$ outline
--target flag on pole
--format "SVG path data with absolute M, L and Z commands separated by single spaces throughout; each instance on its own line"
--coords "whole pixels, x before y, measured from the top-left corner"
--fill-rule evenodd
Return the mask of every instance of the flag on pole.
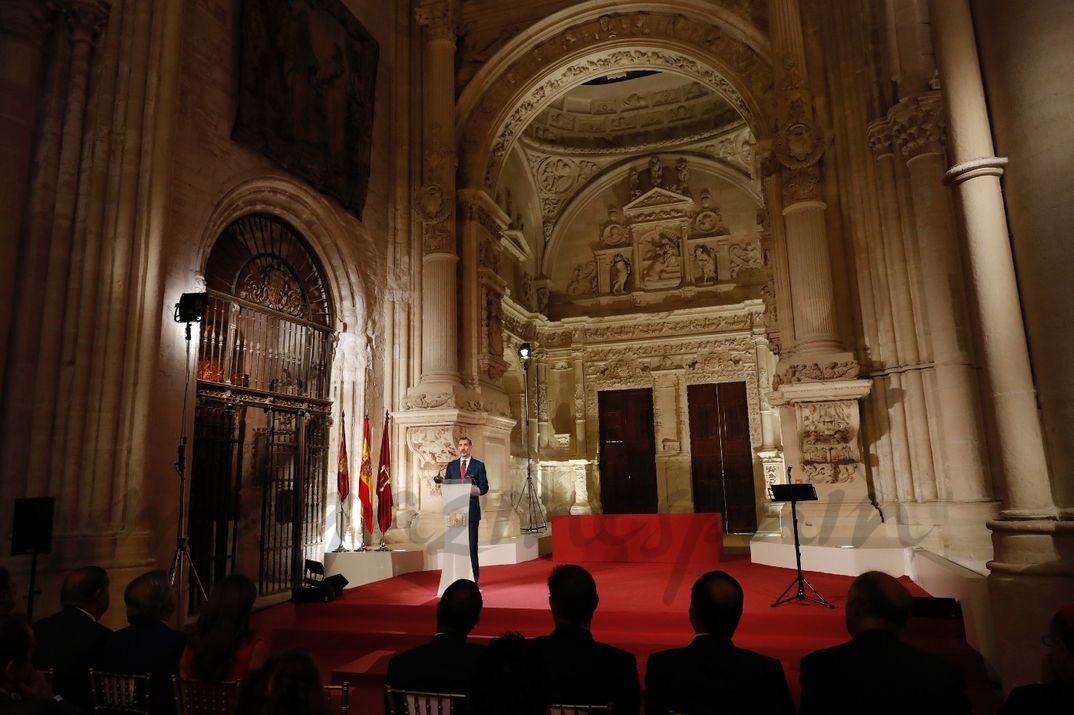
M 359 495 L 362 507 L 362 516 L 364 529 L 372 535 L 373 527 L 373 505 L 372 501 L 373 489 L 372 471 L 370 453 L 370 444 L 371 438 L 369 417 L 365 414 L 363 430 L 362 460 L 360 470 Z
M 380 452 L 377 487 L 378 503 L 378 522 L 382 535 L 391 527 L 393 500 L 391 486 L 391 467 L 389 425 L 390 418 L 386 410 Z
M 349 525 L 349 517 L 348 510 L 343 508 L 350 493 L 349 461 L 347 451 L 345 425 L 345 412 L 341 410 L 340 444 L 339 448 L 337 468 L 337 485 L 339 501 L 340 525 L 339 531 L 341 547 L 345 530 Z

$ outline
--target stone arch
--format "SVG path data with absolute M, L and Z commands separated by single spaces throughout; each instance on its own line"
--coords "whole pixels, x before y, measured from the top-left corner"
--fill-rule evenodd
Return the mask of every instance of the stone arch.
M 690 0 L 643 5 L 624 5 L 605 1 L 582 12 L 558 13 L 518 36 L 489 61 L 462 93 L 456 109 L 457 144 L 461 147 L 461 187 L 493 189 L 508 150 L 531 119 L 562 94 L 592 78 L 623 67 L 668 71 L 697 81 L 723 97 L 737 110 L 759 140 L 771 136 L 774 122 L 774 91 L 770 48 L 761 33 L 746 20 L 727 10 Z
M 225 228 L 237 219 L 253 213 L 264 213 L 276 216 L 290 224 L 307 242 L 320 260 L 336 311 L 337 330 L 341 333 L 352 331 L 375 318 L 372 303 L 373 270 L 379 263 L 372 239 L 360 224 L 339 213 L 326 199 L 302 186 L 282 178 L 271 176 L 246 179 L 226 191 L 219 197 L 200 237 L 197 253 L 197 264 L 203 273 L 212 247 Z
M 636 157 L 632 157 L 611 166 L 592 180 L 586 188 L 573 197 L 560 214 L 545 250 L 540 268 L 542 276 L 551 276 L 553 267 L 559 252 L 566 239 L 566 235 L 579 212 L 596 197 L 616 183 L 622 181 L 631 166 L 640 160 Z M 689 156 L 693 167 L 699 168 L 727 181 L 756 201 L 758 207 L 763 206 L 763 197 L 755 182 L 728 165 L 704 155 L 684 151 L 671 153 L 677 156 Z

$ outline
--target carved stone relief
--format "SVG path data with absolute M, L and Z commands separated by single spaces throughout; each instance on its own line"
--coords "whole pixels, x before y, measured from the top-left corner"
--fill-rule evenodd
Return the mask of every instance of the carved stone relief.
M 816 484 L 831 484 L 846 483 L 854 480 L 859 471 L 861 458 L 858 446 L 858 404 L 853 401 L 802 403 L 796 405 L 799 428 L 799 440 L 802 452 L 802 469 L 807 479 Z

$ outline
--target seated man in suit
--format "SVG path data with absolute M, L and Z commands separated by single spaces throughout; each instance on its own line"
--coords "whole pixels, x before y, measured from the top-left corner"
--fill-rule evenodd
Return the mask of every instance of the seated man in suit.
M 465 694 L 478 674 L 478 663 L 484 649 L 480 646 L 466 642 L 467 636 L 477 624 L 483 605 L 482 596 L 475 583 L 463 578 L 451 584 L 442 595 L 437 608 L 437 632 L 429 643 L 395 655 L 388 663 L 386 683 L 395 688 Z
M 178 673 L 179 661 L 186 643 L 186 636 L 165 624 L 175 611 L 175 598 L 167 573 L 162 570 L 154 570 L 138 576 L 129 583 L 123 595 L 127 610 L 128 627 L 116 631 L 106 642 L 97 667 L 107 672 L 131 674 L 147 673 L 151 675 L 151 711 L 156 715 L 168 715 L 175 712 L 171 678 Z
M 640 708 L 640 684 L 634 655 L 624 650 L 596 641 L 590 633 L 591 622 L 599 601 L 595 581 L 587 570 L 578 565 L 566 564 L 555 567 L 548 579 L 549 602 L 555 627 L 551 634 L 535 638 L 529 642 L 538 670 L 548 674 L 546 681 L 546 700 L 553 704 L 613 704 L 616 715 L 636 715 Z
M 806 655 L 801 660 L 801 700 L 800 711 L 801 715 L 869 712 L 873 715 L 890 713 L 899 715 L 932 713 L 950 715 L 970 712 L 961 672 L 948 661 L 902 642 L 899 636 L 911 613 L 912 598 L 908 590 L 892 576 L 872 570 L 856 578 L 848 593 L 845 618 L 851 641 Z
M 1023 685 L 1012 689 L 999 715 L 1027 715 L 1041 713 L 1057 713 L 1069 710 L 1074 700 L 1074 603 L 1069 603 L 1060 608 L 1052 617 L 1047 634 L 1041 638 L 1047 648 L 1042 663 L 1041 682 Z
M 725 571 L 709 571 L 693 584 L 689 613 L 690 621 L 696 635 L 687 647 L 653 653 L 648 659 L 646 677 L 646 713 L 662 714 L 671 711 L 688 715 L 720 711 L 778 715 L 794 715 L 794 704 L 781 663 L 776 659 L 738 647 L 731 641 L 743 611 L 744 594 L 740 584 Z
M 88 668 L 95 665 L 111 630 L 98 622 L 109 607 L 109 579 L 106 571 L 98 566 L 81 567 L 67 575 L 61 589 L 61 611 L 35 622 L 33 627 L 36 643 L 33 655 L 33 665 L 40 669 L 54 668 L 53 686 L 56 692 L 79 707 L 88 711 L 91 706 Z

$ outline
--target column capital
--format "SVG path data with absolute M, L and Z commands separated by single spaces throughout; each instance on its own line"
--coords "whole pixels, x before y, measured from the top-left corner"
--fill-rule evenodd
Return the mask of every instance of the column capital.
M 822 173 L 819 164 L 814 164 L 803 168 L 785 169 L 782 174 L 782 185 L 784 197 L 784 214 L 786 215 L 792 206 L 803 202 L 821 202 L 823 186 Z M 823 203 L 819 203 L 820 207 L 824 208 Z
M 456 0 L 423 0 L 415 9 L 415 19 L 421 25 L 427 28 L 430 39 L 455 43 L 458 31 L 458 6 Z
M 894 146 L 891 126 L 887 118 L 876 120 L 868 124 L 866 130 L 867 142 L 876 159 L 880 159 L 894 154 Z
M 905 157 L 912 158 L 923 155 L 942 153 L 945 140 L 945 124 L 942 100 L 940 92 L 932 92 L 903 99 L 889 110 L 888 118 L 894 142 Z

